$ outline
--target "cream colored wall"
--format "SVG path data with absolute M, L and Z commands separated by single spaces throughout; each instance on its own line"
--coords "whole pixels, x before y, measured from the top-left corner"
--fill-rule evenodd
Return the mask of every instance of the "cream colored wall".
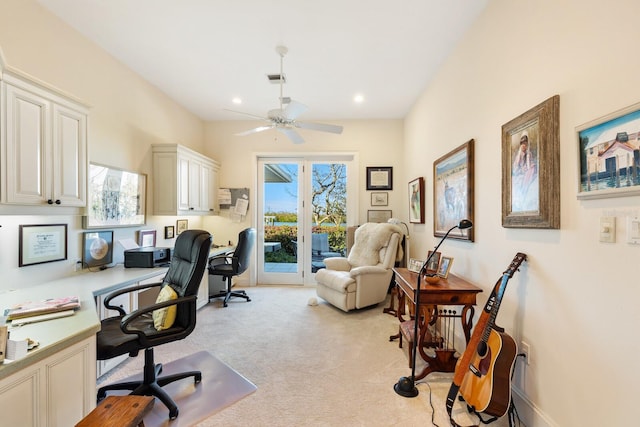
M 202 121 L 174 102 L 161 92 L 45 10 L 32 0 L 3 0 L 0 15 L 0 43 L 7 65 L 27 73 L 82 100 L 91 106 L 88 126 L 89 160 L 100 163 L 149 174 L 147 206 L 149 213 L 152 205 L 152 186 L 150 143 L 180 143 L 199 151 L 203 150 L 204 126 Z M 0 207 L 0 237 L 3 243 L 0 247 L 0 270 L 4 279 L 0 282 L 0 290 L 36 284 L 72 273 L 77 259 L 81 258 L 81 221 L 79 215 L 57 215 L 33 216 L 31 209 L 17 210 Z M 18 224 L 69 223 L 68 261 L 18 268 Z M 146 228 L 158 229 L 158 246 L 173 246 L 173 240 L 165 241 L 163 235 L 164 225 L 175 225 L 175 218 L 149 216 Z M 136 238 L 136 229 L 115 229 L 115 238 Z M 190 222 L 190 227 L 201 226 L 200 218 L 194 217 Z M 116 244 L 116 257 L 122 257 L 121 248 Z
M 528 253 L 529 260 L 510 281 L 497 320 L 519 343 L 523 339 L 531 345 L 531 364 L 525 368 L 518 361 L 515 389 L 518 395 L 518 410 L 529 426 L 586 426 L 629 425 L 630 409 L 634 407 L 639 391 L 636 357 L 640 350 L 637 339 L 638 312 L 635 305 L 640 296 L 638 260 L 640 247 L 625 244 L 625 216 L 640 214 L 640 197 L 612 198 L 588 201 L 577 201 L 578 151 L 575 127 L 640 101 L 640 60 L 636 46 L 640 36 L 640 3 L 635 0 L 596 1 L 520 0 L 492 0 L 405 120 L 406 149 L 404 163 L 409 174 L 427 177 L 427 201 L 433 200 L 431 162 L 471 138 L 475 138 L 475 243 L 447 240 L 442 252 L 455 258 L 452 270 L 484 288 L 482 303 L 517 251 Z M 561 230 L 508 229 L 501 227 L 501 126 L 554 94 L 560 94 Z M 437 242 L 430 219 L 424 226 L 412 226 L 412 253 L 424 253 Z M 618 217 L 617 243 L 607 244 L 598 242 L 599 218 L 604 214 Z
M 361 190 L 358 195 L 358 219 L 352 223 L 366 223 L 367 209 L 372 209 L 370 205 L 370 192 L 364 190 L 366 181 L 366 166 L 393 166 L 393 191 L 389 191 L 389 207 L 394 215 L 399 215 L 405 210 L 407 185 L 408 180 L 402 166 L 403 136 L 403 120 L 338 121 L 324 120 L 326 122 L 345 126 L 343 133 L 338 135 L 312 131 L 300 131 L 307 142 L 300 144 L 293 144 L 285 137 L 274 130 L 266 131 L 248 136 L 240 137 L 233 134 L 256 127 L 258 123 L 247 121 L 217 122 L 208 123 L 206 127 L 206 144 L 205 153 L 221 162 L 220 179 L 220 186 L 224 188 L 249 188 L 252 196 L 249 213 L 243 221 L 237 222 L 230 218 L 227 211 L 223 211 L 220 217 L 204 219 L 207 229 L 215 230 L 214 241 L 221 243 L 231 240 L 235 243 L 239 231 L 254 224 L 255 210 L 255 159 L 257 155 L 271 155 L 286 153 L 298 153 L 302 154 L 317 153 L 357 153 L 359 164 L 357 168 Z

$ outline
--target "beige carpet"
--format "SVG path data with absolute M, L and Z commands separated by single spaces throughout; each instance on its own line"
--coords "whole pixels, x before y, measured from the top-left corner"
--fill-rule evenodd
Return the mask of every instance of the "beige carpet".
M 418 384 L 419 397 L 406 399 L 394 393 L 393 386 L 400 377 L 410 375 L 406 356 L 396 341 L 390 343 L 387 338 L 398 331 L 397 319 L 382 312 L 383 304 L 375 308 L 345 313 L 320 300 L 317 306 L 307 306 L 308 299 L 315 296 L 315 288 L 262 286 L 248 289 L 252 302 L 234 298 L 225 309 L 218 300 L 199 310 L 196 330 L 185 340 L 155 348 L 155 361 L 165 363 L 204 350 L 221 360 L 257 386 L 257 391 L 200 422 L 197 426 L 330 426 L 450 426 L 444 403 L 453 374 L 432 373 Z M 101 380 L 110 382 L 140 372 L 143 364 L 143 356 L 125 362 Z M 477 418 L 468 414 L 465 407 L 457 401 L 453 417 L 462 425 L 477 424 Z M 509 426 L 505 417 L 492 425 L 496 427 Z M 199 404 L 210 405 L 205 396 Z

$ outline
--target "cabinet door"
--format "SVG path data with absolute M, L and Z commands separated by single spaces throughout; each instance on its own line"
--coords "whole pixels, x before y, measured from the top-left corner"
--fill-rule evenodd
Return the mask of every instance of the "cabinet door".
M 29 367 L 29 368 L 0 381 L 0 412 L 2 421 L 2 425 L 11 426 L 38 426 L 42 425 L 39 412 L 39 402 L 41 402 L 40 391 L 40 373 L 37 367 Z
M 189 160 L 183 157 L 179 157 L 178 160 L 178 210 L 184 211 L 188 211 L 190 207 L 190 202 L 189 198 L 190 192 L 190 177 Z
M 95 366 L 96 355 L 95 350 L 96 343 L 93 337 L 64 350 L 48 359 L 44 367 L 44 374 L 46 378 L 46 391 L 47 397 L 46 414 L 47 426 L 71 426 L 80 420 L 95 407 L 96 385 L 96 372 L 90 367 Z
M 205 212 L 209 214 L 213 214 L 217 211 L 216 200 L 217 202 L 217 197 L 214 190 L 215 188 L 214 172 L 213 168 L 208 165 L 203 164 L 201 170 L 201 187 L 202 207 Z
M 50 132 L 50 103 L 45 99 L 25 90 L 9 85 L 5 85 L 6 95 L 6 157 L 3 161 L 6 184 L 6 191 L 3 198 L 6 203 L 25 204 L 42 204 L 47 200 L 49 191 L 46 187 L 45 177 L 50 167 L 47 163 Z
M 202 203 L 202 165 L 200 162 L 193 160 L 189 160 L 189 210 L 192 211 L 200 212 L 204 210 Z
M 53 202 L 65 206 L 77 206 L 81 207 L 86 205 L 86 167 L 87 161 L 86 144 L 86 115 L 66 107 L 54 104 L 53 109 L 52 165 L 53 169 Z

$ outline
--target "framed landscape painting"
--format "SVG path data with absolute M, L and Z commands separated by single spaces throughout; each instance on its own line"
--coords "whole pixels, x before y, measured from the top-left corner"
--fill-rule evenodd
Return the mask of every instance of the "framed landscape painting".
M 434 162 L 434 206 L 434 236 L 444 236 L 450 228 L 456 225 L 463 219 L 468 219 L 473 222 L 474 192 L 474 140 L 472 139 L 441 157 Z M 473 241 L 473 228 L 463 230 L 455 229 L 449 234 L 450 238 Z

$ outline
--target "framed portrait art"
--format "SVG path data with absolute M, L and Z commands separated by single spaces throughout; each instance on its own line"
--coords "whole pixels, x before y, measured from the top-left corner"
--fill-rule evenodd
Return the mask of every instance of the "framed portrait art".
M 474 140 L 471 139 L 435 161 L 433 166 L 434 174 L 434 202 L 433 206 L 434 212 L 434 236 L 445 236 L 448 231 L 463 219 L 468 219 L 473 222 L 474 204 Z M 457 229 L 452 230 L 448 237 L 457 239 L 474 241 L 473 227 L 463 230 Z
M 577 199 L 590 199 L 640 195 L 640 103 L 584 124 L 576 128 L 577 136 L 580 173 Z
M 409 214 L 410 223 L 424 223 L 425 219 L 424 206 L 424 178 L 420 177 L 409 182 L 408 187 L 409 210 L 410 216 Z
M 426 268 L 426 272 L 429 274 L 433 274 L 437 273 L 440 264 L 441 252 L 437 252 L 433 253 L 433 251 L 429 250 L 427 255 L 427 259 L 432 256 Z
M 508 228 L 527 228 L 558 229 L 560 225 L 559 103 L 559 96 L 555 95 L 502 126 L 502 226 Z

